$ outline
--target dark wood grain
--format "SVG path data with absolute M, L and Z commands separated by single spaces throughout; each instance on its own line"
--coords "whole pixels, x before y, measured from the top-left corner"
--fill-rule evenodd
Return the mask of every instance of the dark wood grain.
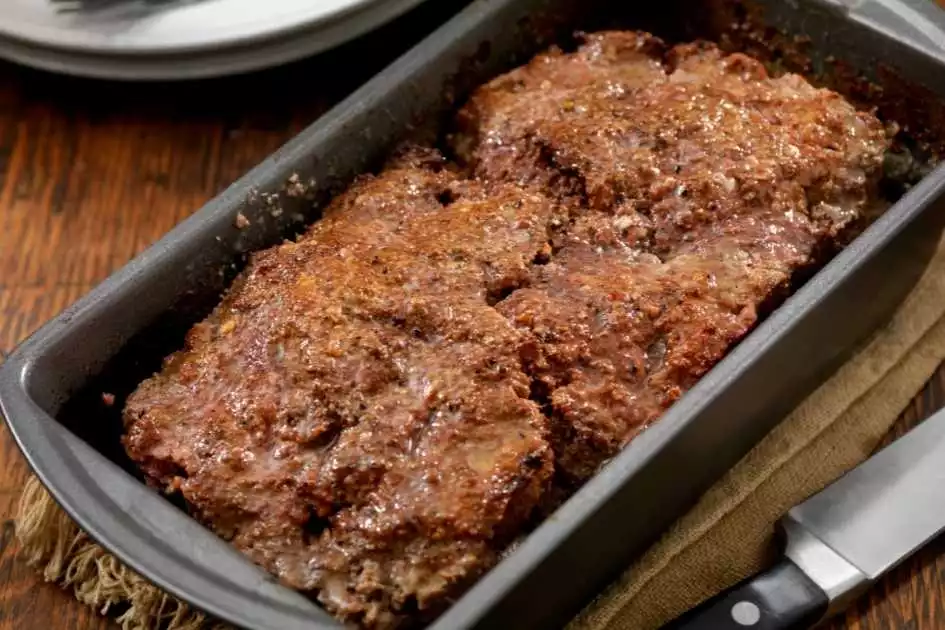
M 194 84 L 131 86 L 54 77 L 0 63 L 0 351 L 5 352 L 245 172 L 387 62 L 432 23 L 453 10 L 445 0 L 421 21 L 407 19 L 367 39 L 320 58 L 253 76 Z M 110 624 L 14 559 L 11 520 L 27 468 L 4 428 L 0 430 L 0 629 L 45 628 L 102 629 Z M 834 628 L 934 630 L 945 627 L 945 540 L 940 540 L 906 563 L 864 597 Z M 896 425 L 895 436 L 908 429 L 930 411 L 945 405 L 945 370 L 941 370 Z

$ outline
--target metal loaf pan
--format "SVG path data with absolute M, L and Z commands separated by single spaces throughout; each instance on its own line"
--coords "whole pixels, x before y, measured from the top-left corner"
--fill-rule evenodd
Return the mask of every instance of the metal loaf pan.
M 627 3 L 616 0 L 478 0 L 394 64 L 24 343 L 0 370 L 0 404 L 12 432 L 37 474 L 68 513 L 92 536 L 151 581 L 213 615 L 244 627 L 277 630 L 341 627 L 311 601 L 281 586 L 140 481 L 118 445 L 121 403 L 138 381 L 159 368 L 161 358 L 181 344 L 184 331 L 209 310 L 250 251 L 278 242 L 318 216 L 317 205 L 357 174 L 374 167 L 397 141 L 441 125 L 456 102 L 476 86 L 576 30 L 607 27 L 646 28 L 673 40 L 706 34 L 788 66 L 799 65 L 856 96 L 875 100 L 884 112 L 907 118 L 912 131 L 945 123 L 945 54 L 937 48 L 935 7 L 924 0 L 909 0 L 909 12 L 884 13 L 868 1 L 853 9 L 825 0 L 765 0 L 748 7 L 725 0 Z M 438 629 L 559 627 L 635 557 L 884 321 L 913 285 L 931 255 L 945 223 L 945 170 L 938 168 L 913 187 L 890 210 L 793 295 L 672 408 L 432 624 Z M 849 79 L 860 73 L 883 83 L 883 90 Z M 233 227 L 238 211 L 251 221 L 246 229 Z M 101 392 L 115 393 L 115 407 L 104 406 Z

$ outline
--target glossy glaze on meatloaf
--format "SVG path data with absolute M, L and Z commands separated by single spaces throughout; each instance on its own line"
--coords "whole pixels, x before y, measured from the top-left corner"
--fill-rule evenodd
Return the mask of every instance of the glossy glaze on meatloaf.
M 289 586 L 312 594 L 340 619 L 366 627 L 388 628 L 428 621 L 494 563 L 511 540 L 583 482 L 699 379 L 785 295 L 796 272 L 822 262 L 873 201 L 887 139 L 880 121 L 794 75 L 770 79 L 759 62 L 699 43 L 667 49 L 658 39 L 642 33 L 612 32 L 589 35 L 574 54 L 552 51 L 480 88 L 459 113 L 452 143 L 460 164 L 452 164 L 432 151 L 412 151 L 374 176 L 361 178 L 331 204 L 324 217 L 299 239 L 256 254 L 215 312 L 187 335 L 186 346 L 130 397 L 125 410 L 125 447 L 154 487 L 181 493 L 195 516 Z

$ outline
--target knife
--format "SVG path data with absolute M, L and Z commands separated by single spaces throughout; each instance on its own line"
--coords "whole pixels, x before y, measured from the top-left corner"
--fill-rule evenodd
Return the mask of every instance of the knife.
M 942 410 L 811 498 L 791 509 L 779 522 L 787 540 L 783 557 L 772 569 L 743 582 L 713 598 L 665 627 L 674 630 L 791 630 L 810 627 L 845 608 L 870 585 L 945 529 L 945 410 Z

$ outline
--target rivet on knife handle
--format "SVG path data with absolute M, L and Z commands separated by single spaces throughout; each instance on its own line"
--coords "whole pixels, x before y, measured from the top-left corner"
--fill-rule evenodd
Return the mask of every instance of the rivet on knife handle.
M 711 599 L 666 627 L 672 630 L 786 630 L 805 629 L 822 619 L 828 608 L 829 602 L 827 594 L 791 560 L 785 559 L 770 570 L 747 580 Z

